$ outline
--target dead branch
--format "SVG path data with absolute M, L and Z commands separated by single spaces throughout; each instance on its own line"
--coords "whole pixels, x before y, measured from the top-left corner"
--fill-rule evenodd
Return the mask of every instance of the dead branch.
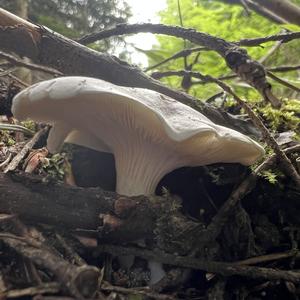
M 20 162 L 20 161 L 24 159 L 24 158 L 27 154 L 37 142 L 48 130 L 48 128 L 44 128 L 37 132 L 33 137 L 23 148 L 13 159 L 7 167 L 5 168 L 4 173 L 15 170 Z
M 80 266 L 76 266 L 69 263 L 60 257 L 42 247 L 35 247 L 28 242 L 27 239 L 22 239 L 16 236 L 9 234 L 0 234 L 0 239 L 11 248 L 23 256 L 27 258 L 39 266 L 50 270 L 58 279 L 60 284 L 72 295 L 80 299 L 87 297 L 92 297 L 98 289 L 99 270 L 94 267 L 86 265 Z
M 24 67 L 25 67 L 32 70 L 40 71 L 51 74 L 55 75 L 59 75 L 61 76 L 64 74 L 54 69 L 39 65 L 27 62 L 25 62 L 19 59 L 12 55 L 0 51 L 0 57 L 3 58 L 11 63 L 12 63 L 17 66 Z
M 185 49 L 178 52 L 166 59 L 154 65 L 150 66 L 145 69 L 145 72 L 147 72 L 160 66 L 172 60 L 174 60 L 182 57 L 186 57 L 190 55 L 195 52 L 207 51 L 210 49 L 203 47 L 194 47 L 196 48 Z
M 296 87 L 298 86 L 293 85 L 285 80 L 282 79 L 278 77 L 273 74 L 271 73 L 273 72 L 268 71 L 267 74 L 269 77 L 283 85 L 299 93 L 300 92 L 300 88 Z
M 280 66 L 267 68 L 268 71 L 275 72 L 285 72 L 292 71 L 300 69 L 300 65 L 296 65 L 294 66 Z
M 193 43 L 198 44 L 215 51 L 225 59 L 228 66 L 244 80 L 249 84 L 258 90 L 267 101 L 271 102 L 274 107 L 279 107 L 281 102 L 273 95 L 271 93 L 271 86 L 266 80 L 264 67 L 259 63 L 251 59 L 245 50 L 238 47 L 237 43 L 228 42 L 220 38 L 214 37 L 208 34 L 198 32 L 193 29 L 188 29 L 180 27 L 171 26 L 160 24 L 154 24 L 146 23 L 144 24 L 120 24 L 114 28 L 101 31 L 100 32 L 88 35 L 79 40 L 80 43 L 87 44 L 106 38 L 117 35 L 131 34 L 135 33 L 146 32 L 169 35 L 188 40 Z
M 300 37 L 300 32 L 290 32 L 286 33 L 282 33 L 275 35 L 267 36 L 267 37 L 248 39 L 243 39 L 234 43 L 240 46 L 246 46 L 248 47 L 259 46 L 260 44 L 272 41 L 281 41 L 285 43 L 286 43 L 295 39 L 299 39 Z
M 288 157 L 286 156 L 285 152 L 281 150 L 275 139 L 263 123 L 259 116 L 255 114 L 248 104 L 235 94 L 229 86 L 220 81 L 216 82 L 228 93 L 232 95 L 237 102 L 239 103 L 257 127 L 260 130 L 265 141 L 273 150 L 277 156 L 277 157 L 280 162 L 279 166 L 285 174 L 286 176 L 291 178 L 297 186 L 300 189 L 300 176 Z
M 270 70 L 270 72 L 285 72 L 294 71 L 300 69 L 300 65 L 297 65 L 293 66 L 281 66 L 266 68 L 267 74 Z M 153 78 L 158 79 L 162 78 L 166 76 L 180 76 L 177 72 L 179 71 L 167 71 L 165 72 L 153 72 L 151 75 Z M 237 78 L 237 75 L 235 74 L 231 74 L 227 75 L 221 76 L 216 79 L 220 80 L 228 80 L 232 79 Z M 207 78 L 206 81 L 201 80 L 192 82 L 192 84 L 204 84 L 211 81 Z
M 97 248 L 97 252 L 107 252 L 117 256 L 130 255 L 141 257 L 148 260 L 155 260 L 167 264 L 187 268 L 203 270 L 207 272 L 214 273 L 226 276 L 238 275 L 253 278 L 260 278 L 272 280 L 282 279 L 296 283 L 300 283 L 300 273 L 295 271 L 274 270 L 276 269 L 258 267 L 237 265 L 236 263 L 229 263 L 201 260 L 190 257 L 177 256 L 159 251 L 151 251 L 135 247 L 126 247 L 111 245 L 102 245 Z
M 45 283 L 37 286 L 21 289 L 16 289 L 10 290 L 6 292 L 0 293 L 1 298 L 2 297 L 11 298 L 15 298 L 27 296 L 33 296 L 43 294 L 55 294 L 59 292 L 61 288 L 59 284 L 55 282 L 50 282 L 52 283 Z
M 87 188 L 87 189 L 71 187 L 55 182 L 49 178 L 40 179 L 39 177 L 26 174 L 19 175 L 10 173 L 4 174 L 0 174 L 0 211 L 3 213 L 9 213 L 18 214 L 20 218 L 31 223 L 42 223 L 51 224 L 63 228 L 74 229 L 94 230 L 95 235 L 97 235 L 98 230 L 102 229 L 102 234 L 104 239 L 108 236 L 117 240 L 124 240 L 128 241 L 153 235 L 155 215 L 155 210 L 160 211 L 166 202 L 163 198 L 157 197 L 151 201 L 143 196 L 132 198 L 122 197 L 112 192 L 106 192 L 99 188 Z M 127 221 L 120 224 L 120 228 L 115 226 L 111 221 L 116 220 L 120 217 L 127 218 L 128 222 Z M 107 216 L 114 213 L 114 219 Z M 111 230 L 114 225 L 114 232 Z
M 145 289 L 127 288 L 116 286 L 110 285 L 109 283 L 105 282 L 101 285 L 101 290 L 105 291 L 114 292 L 115 292 L 126 295 L 137 295 L 149 297 L 149 298 L 159 300 L 176 300 L 177 298 L 168 295 L 158 294 L 150 290 Z

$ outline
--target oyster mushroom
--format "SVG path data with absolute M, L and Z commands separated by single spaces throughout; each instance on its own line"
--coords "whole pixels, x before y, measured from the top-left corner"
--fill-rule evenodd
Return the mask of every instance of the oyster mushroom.
M 20 92 L 13 100 L 12 111 L 15 117 L 21 120 L 29 118 L 35 121 L 49 122 L 53 125 L 48 138 L 47 145 L 49 152 L 57 152 L 65 141 L 88 147 L 103 152 L 114 153 L 117 174 L 116 191 L 120 194 L 131 196 L 154 194 L 157 184 L 163 176 L 175 169 L 186 166 L 200 166 L 215 163 L 240 163 L 244 165 L 251 165 L 264 154 L 263 148 L 252 139 L 234 130 L 215 124 L 202 114 L 183 104 L 171 98 L 156 92 L 146 89 L 122 87 L 98 79 L 82 77 L 62 77 L 38 83 Z
M 62 77 L 38 83 L 22 91 L 14 98 L 12 109 L 14 116 L 20 120 L 29 118 L 35 121 L 49 122 L 53 126 L 49 135 L 47 145 L 49 152 L 57 152 L 65 141 L 88 147 L 103 152 L 113 153 L 116 161 L 117 183 L 117 193 L 129 196 L 153 194 L 158 183 L 163 176 L 175 169 L 185 166 L 200 166 L 219 162 L 228 163 L 238 162 L 244 165 L 250 165 L 263 155 L 264 151 L 262 147 L 250 138 L 234 130 L 215 124 L 203 115 L 189 107 L 173 99 L 153 91 L 145 89 L 122 87 L 98 79 L 82 77 Z

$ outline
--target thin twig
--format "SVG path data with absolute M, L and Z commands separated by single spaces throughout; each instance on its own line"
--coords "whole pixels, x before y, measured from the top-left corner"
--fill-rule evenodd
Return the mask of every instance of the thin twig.
M 13 124 L 0 123 L 0 130 L 5 130 L 10 131 L 21 132 L 30 136 L 33 136 L 34 134 L 35 133 L 31 130 L 21 125 Z
M 281 41 L 285 43 L 295 39 L 299 39 L 300 37 L 300 32 L 289 32 L 287 33 L 282 33 L 275 35 L 267 36 L 267 37 L 248 39 L 243 39 L 237 42 L 235 42 L 236 45 L 241 46 L 251 46 L 249 47 L 255 46 L 259 46 L 260 44 L 272 41 Z
M 276 76 L 269 71 L 268 70 L 267 74 L 269 77 L 283 85 L 287 87 L 296 91 L 296 92 L 300 92 L 300 88 L 299 88 L 296 86 L 291 84 L 285 80 L 282 79 Z
M 239 0 L 245 11 L 248 17 L 249 16 L 251 15 L 251 12 L 248 6 L 248 5 L 245 0 Z
M 222 92 L 219 92 L 215 94 L 207 99 L 206 100 L 207 103 L 211 103 L 215 101 L 216 99 L 221 97 L 224 96 L 224 91 L 220 91 Z
M 234 98 L 245 111 L 257 127 L 261 132 L 264 139 L 267 144 L 272 148 L 280 162 L 279 168 L 280 167 L 287 177 L 291 177 L 292 179 L 297 185 L 300 189 L 300 176 L 295 168 L 289 159 L 284 152 L 280 148 L 275 139 L 268 130 L 263 123 L 259 116 L 257 116 L 247 103 L 240 98 L 239 96 L 234 93 L 230 87 L 221 81 L 217 81 L 218 85 L 224 89 L 227 93 L 231 94 Z
M 296 283 L 300 283 L 300 273 L 295 271 L 275 270 L 277 269 L 238 265 L 235 263 L 220 262 L 203 260 L 191 257 L 174 255 L 159 251 L 151 251 L 143 248 L 108 245 L 103 244 L 97 248 L 99 252 L 106 252 L 116 256 L 133 255 L 149 260 L 154 260 L 163 263 L 175 266 L 201 270 L 226 276 L 238 275 L 253 278 L 261 278 L 271 280 L 276 280 L 280 279 L 290 281 Z
M 28 87 L 30 85 L 25 82 L 21 80 L 17 77 L 12 74 L 8 73 L 8 74 L 5 75 L 7 76 L 11 79 L 17 82 L 22 86 L 24 87 Z M 0 72 L 4 72 L 6 71 L 2 68 L 0 68 Z
M 260 38 L 248 39 L 243 39 L 237 42 L 235 42 L 236 45 L 241 46 L 245 46 L 249 47 L 258 46 L 261 44 L 269 42 L 280 41 L 281 41 L 284 43 L 286 43 L 293 40 L 298 39 L 300 38 L 300 31 L 298 31 L 294 32 L 281 33 L 273 35 L 272 35 Z
M 270 262 L 271 261 L 289 258 L 300 258 L 300 254 L 299 251 L 296 251 L 292 250 L 290 251 L 278 253 L 275 253 L 264 255 L 253 257 L 244 260 L 238 261 L 237 260 L 236 264 L 241 265 L 252 265 L 260 263 Z
M 11 67 L 5 70 L 0 69 L 2 70 L 0 73 L 0 77 L 8 76 L 9 75 L 16 70 L 16 67 Z
M 165 77 L 176 76 L 185 76 L 189 74 L 191 76 L 195 78 L 201 79 L 201 83 L 211 83 L 215 82 L 215 79 L 208 76 L 205 76 L 205 77 L 197 72 L 183 70 L 179 70 L 177 71 L 172 71 L 158 72 L 154 72 L 150 75 L 155 79 L 160 79 Z M 238 77 L 234 73 L 233 75 L 229 75 L 218 78 L 220 80 L 225 80 Z
M 276 157 L 277 157 L 275 153 L 269 157 L 262 163 L 257 167 L 256 168 L 254 171 L 255 174 L 258 174 L 272 166 L 276 161 Z M 300 151 L 300 144 L 284 149 L 285 154 L 289 154 L 295 152 Z
M 265 55 L 258 60 L 259 62 L 263 64 L 264 62 L 278 50 L 282 44 L 282 41 L 277 41 Z
M 3 242 L 22 256 L 28 259 L 37 265 L 52 272 L 56 277 L 61 285 L 73 296 L 79 299 L 93 297 L 97 290 L 100 277 L 99 270 L 95 267 L 87 265 L 77 267 L 67 262 L 60 256 L 44 247 L 39 248 L 33 247 L 27 241 L 18 239 L 13 235 L 3 236 L 1 233 L 0 237 Z
M 63 76 L 63 73 L 60 72 L 52 68 L 47 67 L 36 64 L 25 62 L 10 54 L 5 53 L 1 51 L 0 52 L 0 57 L 1 57 L 7 60 L 15 65 L 28 68 L 33 70 L 42 71 L 50 74 Z
M 273 154 L 268 158 L 252 172 L 247 176 L 231 194 L 227 200 L 222 206 L 217 213 L 213 218 L 211 222 L 207 228 L 207 233 L 203 234 L 204 239 L 208 237 L 211 241 L 216 239 L 227 222 L 230 216 L 233 209 L 242 198 L 248 193 L 249 193 L 254 186 L 258 176 L 261 172 L 267 169 L 276 162 L 277 155 Z M 298 151 L 300 150 L 300 144 L 295 146 L 291 147 L 284 150 L 285 154 L 287 154 Z M 196 228 L 192 230 L 197 230 Z
M 159 79 L 170 76 L 183 76 L 180 72 L 183 70 L 177 70 L 175 71 L 155 72 L 154 72 L 150 75 L 155 79 Z M 300 65 L 296 65 L 294 66 L 282 66 L 266 68 L 266 71 L 275 72 L 285 72 L 294 71 L 300 69 Z M 219 80 L 228 80 L 233 79 L 238 77 L 238 75 L 234 74 L 227 74 L 229 75 L 224 75 L 217 78 Z M 205 80 L 198 81 L 194 81 L 193 84 L 204 84 L 214 82 L 214 81 L 209 78 L 205 78 Z M 196 73 L 196 75 L 192 77 L 199 78 Z M 183 72 L 185 72 L 184 69 Z
M 182 57 L 186 57 L 190 55 L 195 52 L 205 51 L 209 51 L 209 49 L 205 47 L 194 47 L 196 48 L 186 49 L 182 50 L 169 57 L 162 61 L 158 63 L 148 67 L 144 70 L 146 72 L 156 68 L 172 60 L 174 60 Z
M 272 67 L 266 68 L 267 71 L 276 72 L 285 72 L 292 71 L 300 69 L 300 65 L 297 65 L 293 66 L 282 66 Z
M 148 291 L 144 289 L 128 288 L 121 287 L 117 286 L 112 286 L 106 282 L 101 285 L 101 290 L 105 291 L 121 293 L 121 294 L 130 295 L 139 295 L 149 297 L 153 299 L 162 300 L 175 300 L 176 298 L 172 296 L 161 294 L 156 293 L 151 291 L 151 290 Z
M 86 264 L 86 263 L 83 258 L 80 257 L 74 250 L 66 241 L 60 234 L 56 233 L 55 235 L 57 239 L 61 245 L 64 249 L 68 256 L 73 261 L 78 265 L 81 266 Z
M 51 283 L 45 283 L 41 285 L 36 286 L 22 289 L 18 289 L 10 290 L 1 294 L 0 292 L 0 297 L 1 299 L 10 298 L 18 298 L 28 296 L 32 296 L 44 294 L 54 294 L 58 293 L 61 289 L 60 285 L 58 283 L 54 282 L 49 282 Z
M 196 47 L 194 48 L 181 50 L 170 57 L 158 63 L 151 66 L 150 66 L 144 70 L 146 72 L 156 68 L 172 60 L 187 56 L 195 52 L 205 51 L 209 51 L 209 49 L 204 47 Z M 285 72 L 292 71 L 300 69 L 300 65 L 297 65 L 293 66 L 287 66 L 267 67 L 266 69 L 267 71 L 276 72 Z M 219 80 L 232 79 L 237 77 L 237 75 L 235 74 L 228 74 L 230 75 L 225 75 L 218 78 Z M 259 60 L 260 64 L 261 63 L 263 61 Z M 155 78 L 159 78 L 154 76 L 153 76 Z M 201 83 L 203 82 L 198 82 Z
M 8 164 L 10 161 L 12 157 L 12 153 L 8 152 L 10 153 L 8 154 L 6 159 L 2 162 L 0 164 L 0 170 L 4 169 Z
M 42 136 L 47 132 L 48 128 L 46 127 L 37 132 L 32 138 L 23 148 L 13 159 L 7 167 L 5 168 L 4 173 L 15 170 L 21 161 L 27 154 Z

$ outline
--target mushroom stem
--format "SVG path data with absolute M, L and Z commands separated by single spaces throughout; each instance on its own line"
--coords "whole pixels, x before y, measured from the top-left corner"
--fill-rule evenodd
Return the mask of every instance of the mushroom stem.
M 179 160 L 176 154 L 176 152 L 170 153 L 165 149 L 164 145 L 145 143 L 145 141 L 140 141 L 140 145 L 131 145 L 129 148 L 127 144 L 123 149 L 123 147 L 114 152 L 117 172 L 117 182 L 116 189 L 117 193 L 128 196 L 149 195 L 153 195 L 158 184 L 162 177 L 171 171 L 175 168 L 178 168 Z

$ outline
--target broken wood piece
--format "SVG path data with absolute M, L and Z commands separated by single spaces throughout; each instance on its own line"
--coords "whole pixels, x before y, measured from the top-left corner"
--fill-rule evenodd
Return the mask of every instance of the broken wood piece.
M 11 248 L 24 257 L 28 258 L 37 265 L 50 271 L 54 274 L 58 281 L 66 291 L 67 291 L 74 297 L 79 299 L 93 297 L 98 289 L 100 274 L 99 270 L 95 267 L 86 265 L 76 266 L 69 263 L 45 249 L 36 247 L 26 242 L 26 239 L 21 239 L 16 236 L 8 234 L 0 234 L 0 239 Z

